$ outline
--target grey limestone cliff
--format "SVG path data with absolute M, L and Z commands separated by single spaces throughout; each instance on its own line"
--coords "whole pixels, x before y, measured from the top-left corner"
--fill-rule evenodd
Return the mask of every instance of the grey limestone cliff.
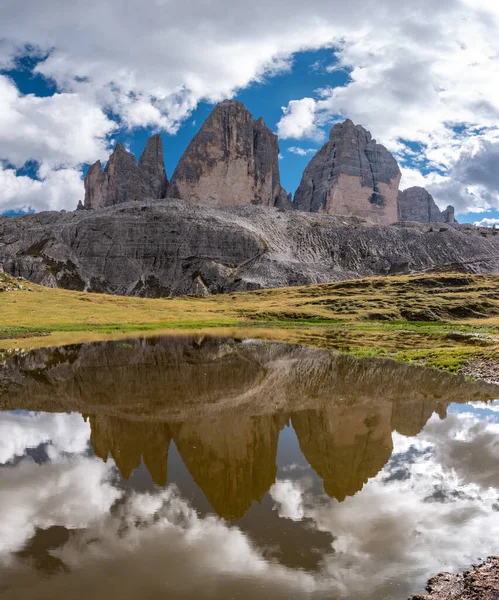
M 299 187 L 295 194 L 294 207 L 298 210 L 350 216 L 360 216 L 381 224 L 389 224 L 398 221 L 397 197 L 401 174 L 397 162 L 387 149 L 375 141 L 369 132 L 359 125 L 355 125 L 350 119 L 334 126 L 330 133 L 329 140 L 311 160 L 305 170 Z
M 400 221 L 428 222 L 442 223 L 446 222 L 455 223 L 454 212 L 454 207 L 448 206 L 446 210 L 440 211 L 433 198 L 429 192 L 424 188 L 415 186 L 399 192 L 398 196 L 399 218 Z
M 366 276 L 448 269 L 472 272 L 499 272 L 499 235 L 497 231 L 470 225 L 422 224 L 413 223 L 383 226 L 361 219 L 250 206 L 222 208 L 196 206 L 177 200 L 137 201 L 92 211 L 48 212 L 17 217 L 0 217 L 0 262 L 6 272 L 47 286 L 141 296 L 167 296 L 194 293 L 209 294 L 344 280 Z
M 126 150 L 122 143 L 117 144 L 104 169 L 99 160 L 88 169 L 85 179 L 85 198 L 83 207 L 88 210 L 110 206 L 133 200 L 158 199 L 166 197 L 168 182 L 165 170 L 161 137 L 157 134 L 149 139 L 137 166 L 135 156 Z M 83 208 L 80 204 L 78 208 Z
M 226 100 L 216 106 L 187 148 L 176 167 L 171 182 L 170 195 L 192 203 L 213 206 L 258 205 L 270 207 L 278 205 L 287 208 L 286 193 L 281 189 L 278 160 L 279 149 L 277 137 L 265 124 L 262 118 L 255 120 L 240 101 Z

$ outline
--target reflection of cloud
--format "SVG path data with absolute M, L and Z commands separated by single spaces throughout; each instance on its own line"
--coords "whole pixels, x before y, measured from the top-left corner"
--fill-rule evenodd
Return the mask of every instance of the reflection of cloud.
M 281 481 L 278 481 L 273 485 L 269 491 L 269 493 L 275 502 L 278 509 L 279 516 L 285 518 L 295 521 L 301 521 L 304 516 L 304 511 L 302 503 L 302 490 L 297 488 L 297 487 L 291 480 L 285 480 Z
M 69 572 L 45 580 L 32 571 L 27 573 L 21 585 L 30 590 L 35 589 L 40 597 L 64 597 L 70 589 L 73 600 L 91 597 L 98 600 L 111 597 L 179 597 L 190 596 L 216 599 L 234 597 L 247 600 L 261 596 L 263 589 L 266 596 L 283 600 L 297 594 L 301 597 L 314 590 L 317 584 L 312 576 L 268 561 L 254 548 L 245 534 L 214 517 L 201 518 L 179 495 L 173 485 L 155 494 L 134 493 L 114 510 L 112 516 L 104 516 L 85 531 L 76 532 L 68 542 L 54 553 L 70 568 Z M 19 591 L 19 579 L 12 577 L 12 584 Z
M 478 415 L 471 412 L 451 415 L 441 424 L 431 423 L 428 429 L 427 435 L 433 435 L 435 440 L 435 447 L 438 460 L 443 469 L 456 473 L 462 486 L 466 484 L 476 486 L 484 492 L 489 488 L 495 488 L 499 491 L 499 423 L 495 422 L 497 414 L 492 411 L 492 420 L 488 420 L 486 414 Z
M 488 403 L 482 402 L 472 402 L 467 405 L 475 409 L 492 413 L 499 413 L 499 400 Z
M 272 486 L 269 495 L 280 518 L 293 520 L 293 533 L 302 544 L 298 529 L 304 527 L 331 534 L 334 553 L 321 553 L 321 570 L 312 574 L 290 568 L 267 558 L 268 546 L 260 550 L 242 530 L 212 516 L 201 517 L 173 486 L 152 493 L 124 492 L 114 484 L 115 466 L 88 456 L 67 456 L 66 430 L 55 428 L 53 418 L 46 421 L 54 445 L 47 464 L 37 465 L 27 457 L 1 470 L 0 509 L 10 517 L 0 524 L 0 551 L 6 558 L 24 546 L 37 529 L 59 525 L 73 530 L 68 540 L 51 552 L 70 569 L 46 579 L 26 564 L 3 568 L 2 582 L 6 590 L 21 597 L 60 597 L 106 599 L 110 597 L 201 597 L 211 599 L 234 597 L 245 600 L 263 596 L 281 600 L 313 594 L 375 600 L 387 597 L 406 597 L 424 585 L 429 575 L 441 570 L 453 570 L 468 566 L 479 557 L 499 551 L 499 478 L 496 474 L 499 457 L 499 428 L 496 419 L 495 406 L 475 403 L 450 414 L 444 421 L 434 415 L 420 434 L 412 438 L 393 433 L 394 452 L 385 468 L 365 485 L 362 491 L 340 503 L 319 493 L 309 469 L 279 470 L 286 475 Z M 271 533 L 261 541 L 264 546 L 272 541 Z M 268 510 L 269 503 L 263 502 L 259 510 Z M 84 453 L 87 445 L 78 441 Z
M 330 532 L 334 537 L 334 555 L 325 559 L 323 575 L 333 577 L 338 591 L 357 598 L 375 598 L 395 595 L 406 598 L 412 591 L 407 585 L 420 585 L 422 590 L 427 577 L 436 571 L 469 566 L 476 558 L 499 551 L 499 521 L 495 508 L 499 495 L 499 432 L 495 423 L 481 422 L 479 415 L 450 415 L 444 422 L 435 416 L 419 436 L 410 439 L 394 433 L 394 452 L 388 464 L 377 476 L 369 481 L 361 492 L 341 503 L 324 497 L 315 497 L 298 481 L 279 481 L 273 489 L 281 485 L 291 488 L 286 496 L 273 494 L 281 516 L 290 518 L 294 516 L 286 502 L 291 497 L 293 506 L 299 506 L 305 518 L 311 519 L 319 530 Z
M 84 421 L 81 415 L 76 413 L 68 414 L 33 413 L 5 413 L 0 413 L 0 464 L 8 463 L 17 456 L 23 456 L 27 449 L 35 448 L 42 444 L 50 443 L 54 450 L 66 453 L 81 453 L 85 451 L 89 443 L 90 433 L 90 425 Z
M 0 521 L 0 560 L 8 553 L 20 550 L 35 532 L 36 528 L 44 529 L 57 525 L 71 529 L 84 528 L 107 513 L 114 502 L 121 495 L 121 491 L 111 485 L 110 478 L 113 472 L 112 463 L 105 464 L 99 459 L 87 457 L 70 458 L 52 455 L 53 462 L 38 465 L 28 458 L 24 459 L 14 467 L 6 468 L 1 470 L 0 505 L 0 514 L 9 516 Z

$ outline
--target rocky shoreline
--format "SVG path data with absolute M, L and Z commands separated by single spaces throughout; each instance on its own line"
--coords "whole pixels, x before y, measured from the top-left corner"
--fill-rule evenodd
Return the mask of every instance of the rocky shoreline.
M 498 600 L 499 596 L 499 556 L 494 556 L 489 558 L 483 563 L 468 570 L 461 574 L 441 573 L 429 580 L 427 588 L 427 594 L 418 594 L 411 597 L 410 600 Z

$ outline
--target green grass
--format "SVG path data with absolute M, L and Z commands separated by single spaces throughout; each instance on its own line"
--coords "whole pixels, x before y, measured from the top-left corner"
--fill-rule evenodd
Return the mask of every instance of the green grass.
M 238 329 L 240 335 L 292 342 L 339 350 L 361 356 L 385 356 L 405 362 L 415 362 L 457 373 L 469 359 L 491 356 L 499 349 L 499 276 L 450 274 L 382 277 L 319 285 L 258 291 L 201 298 L 147 299 L 104 295 L 45 288 L 0 274 L 0 349 L 70 343 L 138 333 L 231 329 Z

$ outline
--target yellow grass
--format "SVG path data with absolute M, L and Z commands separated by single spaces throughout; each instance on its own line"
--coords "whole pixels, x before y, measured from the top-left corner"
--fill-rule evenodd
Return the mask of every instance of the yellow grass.
M 494 359 L 499 351 L 499 276 L 451 274 L 380 277 L 328 284 L 260 291 L 203 298 L 145 299 L 94 294 L 47 288 L 16 280 L 0 273 L 0 349 L 27 348 L 128 337 L 138 334 L 145 335 L 200 331 L 290 341 L 366 355 L 382 354 L 403 360 L 415 360 L 456 371 L 469 357 L 488 356 Z

